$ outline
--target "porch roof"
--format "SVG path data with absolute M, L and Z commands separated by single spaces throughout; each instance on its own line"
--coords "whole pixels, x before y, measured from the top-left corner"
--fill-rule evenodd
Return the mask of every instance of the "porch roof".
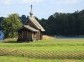
M 23 27 L 25 27 L 25 28 L 30 30 L 31 31 L 36 32 L 40 31 L 28 25 L 24 25 Z

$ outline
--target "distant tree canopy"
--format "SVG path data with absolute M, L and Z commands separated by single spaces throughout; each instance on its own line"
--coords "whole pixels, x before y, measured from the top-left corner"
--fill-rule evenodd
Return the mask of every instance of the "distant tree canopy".
M 15 37 L 17 34 L 18 29 L 23 26 L 22 25 L 22 24 L 18 14 L 10 14 L 12 15 L 8 15 L 10 16 L 6 18 L 3 20 L 2 26 L 4 30 L 5 36 L 6 37 Z
M 27 19 L 26 15 L 22 15 L 20 18 L 22 23 L 25 24 L 25 23 L 27 20 Z
M 0 17 L 0 26 L 2 26 L 2 22 L 4 19 L 4 17 Z
M 41 21 L 42 24 L 46 30 L 45 34 L 54 35 L 64 35 L 71 36 L 80 35 L 84 35 L 84 10 L 80 11 L 77 11 L 73 13 L 55 13 L 55 14 L 50 16 L 47 20 L 43 19 Z
M 84 35 L 84 10 L 80 11 L 76 11 L 73 13 L 56 13 L 52 15 L 47 19 L 42 18 L 41 20 L 36 17 L 35 17 L 38 21 L 45 29 L 46 31 L 45 30 L 44 34 L 53 35 L 58 35 L 73 36 L 80 35 Z M 9 17 L 4 19 L 4 17 L 0 17 L 0 25 L 2 25 L 1 21 L 2 22 L 3 20 L 3 25 L 4 31 L 7 37 L 8 36 L 9 36 L 13 37 L 15 35 L 13 34 L 16 33 L 18 29 L 22 26 L 22 22 L 24 25 L 25 23 L 26 22 L 28 18 L 27 19 L 26 15 L 22 15 L 20 18 L 17 14 L 12 14 L 10 15 L 9 16 Z M 12 35 L 13 35 L 13 36 L 11 36 Z

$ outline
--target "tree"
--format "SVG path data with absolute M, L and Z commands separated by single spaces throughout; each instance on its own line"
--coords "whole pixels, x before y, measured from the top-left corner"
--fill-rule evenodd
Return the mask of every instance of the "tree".
M 80 11 L 76 11 L 73 13 L 57 13 L 57 12 L 49 17 L 45 22 L 44 20 L 46 19 L 42 19 L 41 22 L 44 27 L 46 31 L 46 34 L 51 35 L 59 35 L 72 36 L 80 35 L 84 35 L 84 10 Z
M 3 22 L 4 17 L 0 17 L 0 27 L 2 24 L 2 20 Z
M 3 30 L 4 28 L 5 37 L 15 37 L 17 34 L 18 29 L 23 26 L 22 25 L 22 24 L 18 14 L 10 14 L 8 18 L 5 18 L 2 24 Z
M 27 20 L 27 19 L 26 15 L 22 15 L 20 18 L 22 23 L 25 24 L 25 23 Z

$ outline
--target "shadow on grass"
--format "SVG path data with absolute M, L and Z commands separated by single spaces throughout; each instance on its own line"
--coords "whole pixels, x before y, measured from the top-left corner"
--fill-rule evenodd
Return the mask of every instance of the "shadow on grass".
M 2 43 L 30 43 L 32 41 L 19 41 L 15 40 L 11 40 L 9 41 L 2 41 Z
M 19 43 L 21 42 L 14 41 L 10 40 L 12 41 L 3 41 L 3 43 Z

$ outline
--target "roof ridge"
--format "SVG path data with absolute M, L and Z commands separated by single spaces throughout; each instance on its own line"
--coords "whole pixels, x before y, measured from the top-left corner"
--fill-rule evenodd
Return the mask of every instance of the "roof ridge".
M 29 17 L 29 19 L 36 27 L 42 31 L 45 31 L 43 27 L 41 25 L 35 18 L 36 17 Z

